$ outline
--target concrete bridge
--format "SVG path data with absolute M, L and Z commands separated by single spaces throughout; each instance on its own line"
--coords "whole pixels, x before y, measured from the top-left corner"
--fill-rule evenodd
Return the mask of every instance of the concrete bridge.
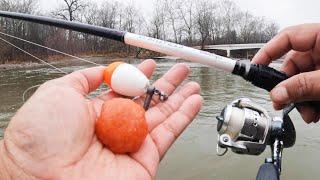
M 250 44 L 230 44 L 212 45 L 208 45 L 204 46 L 203 50 L 223 50 L 227 51 L 227 57 L 230 57 L 231 53 L 232 50 L 236 50 L 253 49 L 260 49 L 266 44 L 264 43 L 252 43 Z M 201 49 L 201 46 L 196 46 L 192 48 Z

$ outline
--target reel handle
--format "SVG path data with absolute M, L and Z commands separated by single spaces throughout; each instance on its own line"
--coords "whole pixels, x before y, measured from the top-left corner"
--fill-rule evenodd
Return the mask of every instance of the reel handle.
M 270 163 L 264 163 L 264 164 L 260 166 L 257 176 L 256 175 L 256 180 L 278 180 L 280 179 L 279 174 L 277 168 L 274 164 Z
M 259 87 L 266 90 L 270 92 L 273 88 L 281 82 L 289 78 L 286 74 L 268 66 L 256 64 L 253 64 L 237 61 L 233 72 L 231 73 L 238 75 L 242 77 L 246 80 L 250 82 L 257 87 Z M 303 102 L 295 104 L 299 106 L 303 105 L 307 105 L 313 107 L 316 111 L 316 112 L 320 113 L 320 101 L 311 101 L 307 102 Z

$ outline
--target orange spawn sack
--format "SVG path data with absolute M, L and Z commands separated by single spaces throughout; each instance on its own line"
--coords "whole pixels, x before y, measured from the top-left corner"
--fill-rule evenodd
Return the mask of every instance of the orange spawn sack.
M 148 133 L 148 126 L 146 122 L 145 115 L 145 110 L 139 105 L 133 101 L 129 99 L 121 98 L 115 98 L 105 102 L 102 107 L 101 114 L 96 123 L 95 128 L 96 134 L 99 140 L 108 148 L 113 152 L 118 154 L 137 152 L 144 141 Z

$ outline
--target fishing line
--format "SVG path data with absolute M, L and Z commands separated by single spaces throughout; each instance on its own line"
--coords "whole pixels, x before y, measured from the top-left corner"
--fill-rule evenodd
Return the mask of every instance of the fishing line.
M 34 42 L 23 39 L 15 36 L 4 33 L 0 31 L 0 35 L 1 34 L 5 36 L 19 40 L 36 46 L 47 49 L 48 50 L 61 54 L 75 59 L 85 62 L 95 65 L 99 66 L 103 66 L 102 65 L 85 59 L 69 54 L 52 48 L 38 44 Z
M 64 71 L 59 68 L 58 68 L 51 64 L 41 59 L 34 55 L 19 47 L 4 39 L 0 37 L 0 41 L 1 40 L 6 43 L 19 50 L 32 57 L 45 64 L 49 66 L 55 70 L 60 73 L 67 74 L 68 74 L 68 73 Z M 26 93 L 35 88 L 39 87 L 41 84 L 33 86 L 32 86 L 27 89 L 23 92 L 22 99 L 24 103 L 26 99 L 25 97 Z
M 87 60 L 84 59 L 67 53 L 54 49 L 38 44 L 21 38 L 11 35 L 4 33 L 0 31 L 0 35 L 1 34 L 5 36 L 13 38 L 27 43 L 52 51 L 65 55 L 78 60 L 89 63 L 94 65 L 101 66 L 100 64 Z M 59 73 L 68 74 L 68 73 L 49 63 L 30 53 L 4 39 L 0 37 L 0 41 L 1 40 L 6 43 L 19 50 L 34 58 L 47 65 L 51 67 L 55 70 L 59 72 Z M 30 87 L 23 92 L 22 99 L 24 103 L 26 100 L 26 94 L 31 90 L 40 86 L 42 85 L 40 84 L 38 84 Z M 92 98 L 88 95 L 86 95 L 86 98 L 90 99 Z M 96 98 L 103 100 L 101 97 L 97 96 Z
M 43 84 L 37 84 L 39 85 L 35 85 L 30 87 L 23 92 L 22 98 L 23 102 L 26 102 L 26 98 L 24 97 L 26 97 L 26 93 L 35 88 L 37 88 L 41 86 Z
M 23 39 L 9 34 L 4 33 L 0 31 L 0 34 L 8 37 L 12 38 L 28 43 L 54 52 L 59 53 L 66 56 L 91 64 L 99 66 L 103 66 L 102 65 L 91 61 L 87 60 L 84 59 L 67 53 L 51 48 L 38 44 L 34 42 Z M 43 60 L 20 48 L 6 40 L 0 37 L 0 41 L 1 40 L 14 47 L 25 53 L 34 58 L 51 67 L 58 71 L 59 73 L 68 74 L 68 73 L 62 70 Z M 23 92 L 22 99 L 24 103 L 26 100 L 26 94 L 31 90 L 40 86 L 42 85 L 40 84 L 38 84 L 30 87 Z M 88 95 L 87 98 L 89 97 Z
M 62 70 L 47 62 L 34 55 L 19 47 L 4 39 L 0 37 L 0 41 L 1 40 L 6 43 L 19 50 L 32 57 L 45 64 L 51 67 L 57 71 L 62 73 L 64 74 L 68 74 L 68 73 Z

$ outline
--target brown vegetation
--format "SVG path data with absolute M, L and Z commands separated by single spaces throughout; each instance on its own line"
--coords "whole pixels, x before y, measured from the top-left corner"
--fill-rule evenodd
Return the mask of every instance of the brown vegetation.
M 3 10 L 50 16 L 67 20 L 76 21 L 102 26 L 145 35 L 182 44 L 189 46 L 213 44 L 240 43 L 256 43 L 265 42 L 271 39 L 278 31 L 278 26 L 273 22 L 269 22 L 261 17 L 256 17 L 247 12 L 242 12 L 236 4 L 229 0 L 200 0 L 196 1 L 192 0 L 156 0 L 152 14 L 144 16 L 141 9 L 139 9 L 132 3 L 126 4 L 120 3 L 115 0 L 105 0 L 102 6 L 82 0 L 60 0 L 60 7 L 49 13 L 40 11 L 36 0 L 0 0 L 0 9 Z M 84 34 L 68 31 L 62 29 L 4 18 L 0 18 L 0 31 L 62 51 L 78 55 L 82 54 L 106 54 L 113 53 L 135 56 L 147 56 L 151 53 L 138 48 L 125 46 L 121 43 L 106 39 Z M 14 60 L 27 61 L 32 60 L 18 50 L 11 47 L 0 41 L 0 63 L 9 63 Z M 47 58 L 58 54 L 12 39 L 7 39 L 20 47 L 34 54 L 43 58 Z

